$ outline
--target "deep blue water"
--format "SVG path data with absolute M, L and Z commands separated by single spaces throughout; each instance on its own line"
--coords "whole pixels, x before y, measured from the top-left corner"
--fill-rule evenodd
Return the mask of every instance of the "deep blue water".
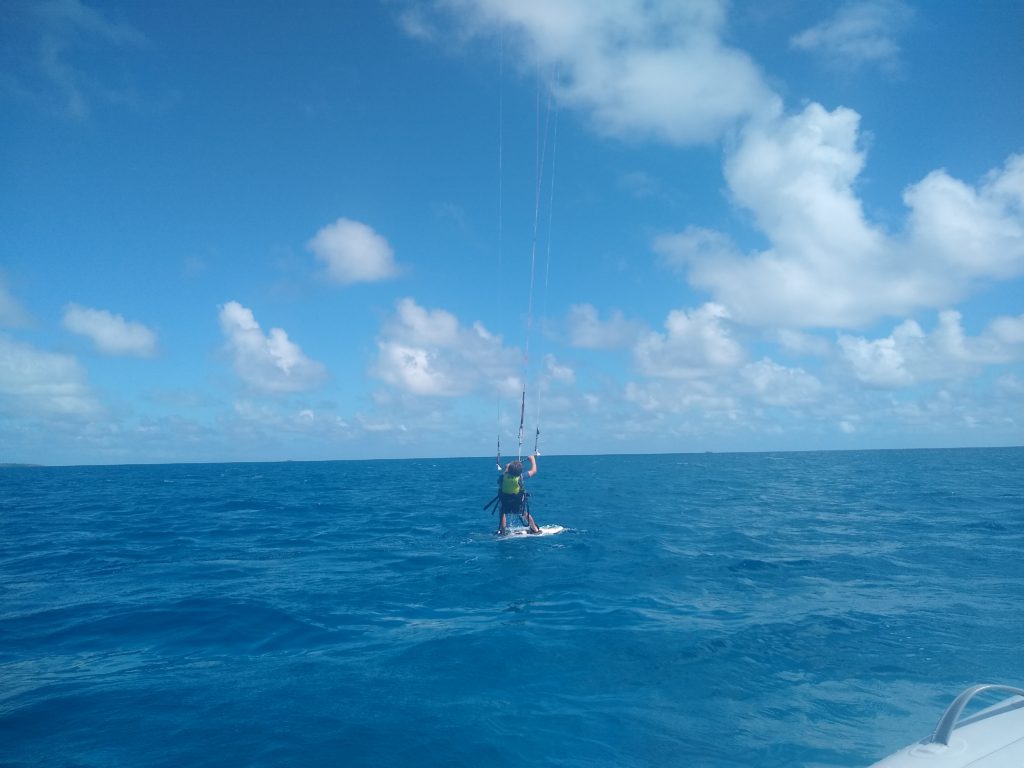
M 485 459 L 1 469 L 0 487 L 0 764 L 62 766 L 863 766 L 928 733 L 951 698 L 971 682 L 1024 683 L 1024 449 L 764 454 L 544 457 L 530 486 L 537 522 L 568 526 L 559 537 L 496 539 L 495 518 L 480 509 L 493 492 L 493 463 Z

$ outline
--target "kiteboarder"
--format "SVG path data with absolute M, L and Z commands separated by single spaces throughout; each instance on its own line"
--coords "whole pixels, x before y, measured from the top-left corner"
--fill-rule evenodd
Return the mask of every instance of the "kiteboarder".
M 523 472 L 524 468 L 522 461 L 516 460 L 508 463 L 498 477 L 499 492 L 497 500 L 500 504 L 500 519 L 497 535 L 505 535 L 507 531 L 507 515 L 518 515 L 529 527 L 528 533 L 536 535 L 542 533 L 529 512 L 528 494 L 525 490 Z M 536 456 L 531 454 L 527 457 L 530 463 L 530 469 L 525 473 L 527 478 L 535 476 L 537 472 Z

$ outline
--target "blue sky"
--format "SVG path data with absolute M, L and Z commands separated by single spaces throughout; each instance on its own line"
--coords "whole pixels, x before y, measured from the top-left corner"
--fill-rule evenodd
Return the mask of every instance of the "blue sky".
M 1019 41 L 1024 5 L 1011 0 L 974 3 L 652 0 L 222 3 L 12 1 L 0 11 L 0 461 L 54 464 L 458 456 L 518 453 L 519 398 L 526 382 L 526 452 L 539 425 L 541 453 L 788 450 L 1024 444 L 1024 56 Z

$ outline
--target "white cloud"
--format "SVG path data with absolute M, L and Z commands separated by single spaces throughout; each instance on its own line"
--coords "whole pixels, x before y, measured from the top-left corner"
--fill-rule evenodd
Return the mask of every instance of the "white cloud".
M 99 351 L 110 356 L 124 355 L 142 357 L 150 357 L 156 353 L 156 334 L 145 326 L 135 321 L 127 321 L 120 315 L 116 315 L 104 310 L 88 308 L 72 303 L 64 308 L 63 325 L 70 332 L 85 336 L 93 341 Z
M 631 346 L 644 331 L 642 324 L 625 319 L 621 311 L 614 310 L 607 321 L 601 321 L 595 307 L 589 304 L 572 305 L 568 316 L 569 343 L 576 348 L 607 349 Z
M 784 116 L 781 103 L 747 55 L 725 44 L 727 3 L 718 1 L 584 0 L 509 3 L 498 0 L 446 0 L 416 7 L 417 35 L 427 24 L 431 40 L 501 34 L 516 59 L 553 75 L 551 87 L 559 102 L 589 114 L 598 132 L 632 140 L 652 138 L 676 144 L 715 140 L 741 129 L 728 154 L 725 173 L 733 201 L 750 212 L 771 246 L 759 252 L 742 253 L 728 236 L 692 225 L 680 234 L 659 237 L 654 245 L 668 267 L 687 270 L 691 284 L 706 291 L 740 323 L 790 328 L 860 328 L 882 317 L 902 317 L 920 309 L 950 307 L 986 280 L 1018 276 L 1024 269 L 1019 158 L 1014 158 L 976 189 L 939 171 L 906 191 L 909 217 L 904 231 L 892 231 L 868 219 L 856 187 L 866 161 L 860 133 L 860 115 L 848 108 L 827 109 L 813 102 L 796 115 Z M 878 63 L 895 62 L 897 36 L 913 13 L 899 0 L 848 3 L 829 21 L 800 36 L 793 44 Z M 613 330 L 618 317 L 602 328 L 596 317 L 579 311 L 573 321 L 580 346 L 608 346 L 599 335 Z M 650 178 L 642 175 L 630 178 L 641 192 L 650 192 Z
M 664 266 L 676 271 L 684 271 L 692 263 L 730 261 L 738 259 L 740 254 L 731 238 L 723 233 L 695 226 L 689 226 L 683 232 L 656 236 L 653 244 L 654 250 L 660 255 Z
M 923 180 L 905 191 L 904 200 L 910 209 L 909 230 L 910 243 L 915 252 L 949 270 L 953 279 L 970 280 L 981 278 L 1009 279 L 1024 273 L 1024 155 L 1010 156 L 1003 169 L 991 171 L 977 189 L 951 177 L 944 171 L 934 171 Z
M 844 335 L 839 336 L 839 344 L 845 361 L 859 380 L 868 385 L 883 388 L 898 388 L 909 387 L 923 381 L 961 378 L 975 372 L 982 366 L 1024 360 L 1024 316 L 996 318 L 978 337 L 967 337 L 962 327 L 960 314 L 954 310 L 939 313 L 938 326 L 929 335 L 913 320 L 904 321 L 887 337 L 874 340 Z
M 405 392 L 416 395 L 451 397 L 464 395 L 479 389 L 495 390 L 507 395 L 519 391 L 522 384 L 517 372 L 522 363 L 521 352 L 504 348 L 500 337 L 493 336 L 479 322 L 468 328 L 462 327 L 455 316 L 443 309 L 424 309 L 409 297 L 397 302 L 395 316 L 386 324 L 378 341 L 378 358 L 373 370 L 375 376 Z
M 576 380 L 575 370 L 570 366 L 558 362 L 554 355 L 549 354 L 544 357 L 544 367 L 546 379 L 550 381 L 568 385 L 574 384 Z
M 73 356 L 46 352 L 0 335 L 0 409 L 21 415 L 75 417 L 99 414 L 101 407 L 89 390 L 83 368 Z
M 733 394 L 719 386 L 719 382 L 708 380 L 704 381 L 691 379 L 683 381 L 651 381 L 643 383 L 628 382 L 623 391 L 623 397 L 626 402 L 638 408 L 645 413 L 661 415 L 677 413 L 699 412 L 704 419 L 729 421 L 735 419 L 741 411 L 741 404 Z
M 994 389 L 1000 397 L 1008 398 L 1024 404 L 1024 379 L 1011 374 L 1007 374 L 1000 377 L 996 380 Z M 1018 408 L 1017 413 L 1024 412 L 1024 409 Z
M 149 42 L 142 33 L 127 23 L 110 21 L 99 12 L 76 0 L 45 0 L 36 6 L 35 11 L 46 23 L 48 28 L 52 33 L 70 35 L 77 33 L 85 33 L 114 44 L 126 44 L 145 47 Z
M 352 433 L 350 426 L 344 419 L 329 410 L 316 410 L 309 408 L 278 407 L 275 403 L 257 402 L 246 399 L 238 399 L 233 404 L 233 419 L 225 419 L 222 426 L 227 429 L 258 431 L 280 436 L 287 433 L 298 434 L 310 437 L 349 437 Z
M 447 0 L 416 8 L 419 25 L 440 8 L 448 25 L 432 23 L 431 39 L 501 33 L 517 59 L 556 74 L 550 86 L 561 103 L 590 114 L 598 131 L 632 140 L 650 138 L 681 144 L 712 140 L 742 129 L 727 157 L 725 173 L 733 201 L 750 212 L 771 246 L 759 252 L 742 254 L 727 235 L 696 227 L 657 239 L 654 246 L 669 267 L 687 269 L 691 284 L 706 291 L 740 323 L 791 328 L 862 328 L 882 317 L 903 317 L 920 309 L 950 307 L 986 280 L 1011 278 L 1024 272 L 1021 193 L 1022 161 L 1015 157 L 976 188 L 939 171 L 906 190 L 909 214 L 904 231 L 882 226 L 868 219 L 856 187 L 865 165 L 858 113 L 848 108 L 827 109 L 816 103 L 789 117 L 749 57 L 725 44 L 727 3 L 714 0 L 690 3 L 643 0 L 567 0 L 557 3 L 490 0 Z M 888 65 L 896 61 L 898 36 L 913 14 L 900 0 L 875 0 L 844 5 L 833 18 L 795 38 L 794 45 L 822 52 L 840 52 L 846 59 Z M 576 317 L 581 344 L 595 346 L 601 341 L 588 333 L 588 317 Z M 648 191 L 648 177 L 632 179 Z M 591 317 L 590 330 L 600 330 Z
M 793 37 L 790 42 L 793 47 L 822 54 L 838 66 L 845 68 L 868 64 L 877 64 L 886 69 L 895 69 L 899 63 L 900 47 L 896 39 L 913 17 L 913 9 L 898 0 L 867 0 L 860 2 L 846 3 L 828 20 L 814 26 Z
M 772 248 L 745 258 L 738 255 L 724 236 L 692 228 L 677 236 L 657 238 L 653 246 L 673 265 L 688 264 L 690 283 L 710 291 L 738 322 L 785 327 L 861 327 L 881 317 L 906 315 L 918 309 L 950 306 L 985 279 L 1005 279 L 1024 273 L 1024 157 L 1012 156 L 1004 168 L 991 173 L 977 190 L 940 172 L 909 188 L 905 198 L 911 210 L 905 236 L 892 236 L 868 221 L 853 187 L 866 161 L 858 137 L 859 115 L 843 107 L 830 112 L 812 103 L 802 113 L 777 121 L 751 123 L 726 164 L 726 176 L 735 201 L 752 212 L 757 224 L 770 241 Z
M 777 329 L 768 334 L 783 349 L 790 353 L 798 355 L 809 355 L 817 357 L 825 357 L 831 352 L 830 342 L 819 336 L 791 329 Z
M 631 171 L 621 175 L 619 179 L 619 185 L 638 199 L 663 198 L 667 196 L 664 184 L 645 171 Z
M 28 313 L 16 299 L 9 293 L 4 276 L 0 272 L 0 327 L 14 328 L 23 327 L 29 324 L 30 320 Z
M 128 48 L 137 49 L 149 46 L 147 38 L 137 29 L 126 22 L 113 20 L 78 0 L 45 0 L 28 4 L 28 13 L 22 16 L 15 11 L 5 21 L 23 23 L 36 38 L 35 58 L 9 73 L 9 85 L 15 92 L 44 104 L 51 101 L 62 114 L 74 119 L 87 119 L 96 100 L 124 103 L 134 98 L 130 91 L 103 81 L 98 69 L 87 72 L 79 62 L 96 57 L 76 55 L 84 50 L 93 53 L 100 51 L 108 60 L 115 50 Z
M 986 339 L 999 347 L 1024 349 L 1024 314 L 1017 317 L 1000 317 L 991 322 L 985 333 Z
M 865 159 L 857 144 L 858 114 L 843 108 L 830 112 L 813 103 L 800 114 L 781 121 L 748 126 L 738 150 L 727 160 L 726 175 L 735 200 L 752 211 L 761 230 L 768 236 L 774 247 L 750 260 L 726 255 L 693 257 L 693 282 L 712 289 L 717 299 L 728 306 L 740 321 L 756 323 L 767 322 L 785 326 L 857 324 L 879 312 L 891 287 L 866 292 L 864 282 L 877 274 L 883 261 L 884 235 L 868 225 L 852 187 Z
M 438 33 L 431 23 L 423 8 L 414 6 L 398 12 L 397 23 L 408 36 L 425 41 L 432 41 L 437 37 Z
M 800 368 L 787 368 L 767 359 L 763 359 L 755 363 L 746 364 L 741 371 L 741 376 L 748 389 L 760 402 L 774 406 L 792 406 L 819 401 L 824 388 L 818 378 Z
M 722 42 L 727 5 L 719 0 L 684 2 L 673 0 L 581 0 L 510 2 L 503 0 L 448 0 L 434 4 L 461 22 L 461 35 L 490 34 L 502 30 L 508 40 L 522 48 L 515 58 L 558 74 L 550 86 L 561 103 L 589 113 L 597 130 L 615 137 L 653 136 L 678 144 L 714 141 L 734 125 L 752 115 L 775 113 L 780 104 L 749 55 Z M 418 37 L 436 37 L 439 22 L 428 35 L 424 30 L 424 16 L 420 12 L 412 25 L 406 17 L 405 28 Z
M 230 301 L 220 308 L 219 319 L 222 332 L 227 342 L 226 349 L 231 354 L 235 371 L 246 384 L 255 390 L 268 393 L 296 392 L 312 389 L 320 385 L 326 377 L 326 370 L 322 364 L 307 358 L 300 348 L 290 340 L 284 329 L 272 328 L 268 334 L 264 335 L 251 310 L 234 301 Z
M 857 378 L 863 382 L 876 386 L 889 388 L 909 386 L 916 382 L 906 366 L 906 359 L 902 349 L 909 338 L 917 342 L 923 335 L 919 326 L 915 323 L 909 321 L 894 332 L 890 337 L 873 341 L 862 338 L 841 336 L 839 342 L 846 360 L 852 367 Z
M 398 268 L 394 260 L 393 250 L 385 239 L 365 224 L 345 218 L 340 218 L 335 222 L 324 227 L 308 242 L 307 246 L 317 259 L 325 263 L 331 279 L 342 284 L 379 281 L 391 278 L 398 274 Z
M 730 317 L 727 310 L 719 304 L 709 303 L 693 311 L 675 310 L 670 312 L 665 322 L 666 334 L 651 332 L 638 342 L 633 351 L 639 370 L 644 374 L 652 377 L 677 379 L 702 377 L 717 371 L 739 367 L 743 359 L 743 352 L 740 346 L 731 336 L 726 323 Z

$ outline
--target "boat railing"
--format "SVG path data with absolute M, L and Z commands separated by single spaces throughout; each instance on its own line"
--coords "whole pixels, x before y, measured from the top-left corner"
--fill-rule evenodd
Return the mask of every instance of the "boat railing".
M 958 723 L 963 710 L 972 698 L 983 692 L 994 691 L 1024 697 L 1024 689 L 998 684 L 978 684 L 967 689 L 956 698 L 945 711 L 932 735 L 924 743 L 935 743 L 948 746 L 952 734 Z M 1024 706 L 1024 698 L 1022 700 L 1013 704 L 1013 706 Z

